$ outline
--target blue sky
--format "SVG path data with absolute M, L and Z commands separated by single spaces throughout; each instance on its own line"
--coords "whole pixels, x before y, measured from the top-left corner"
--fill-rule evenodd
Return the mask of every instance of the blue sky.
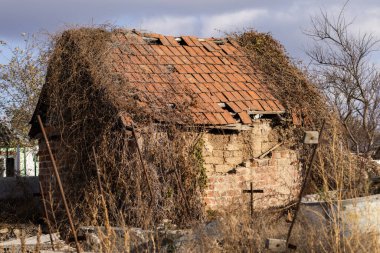
M 310 42 L 303 32 L 310 25 L 310 17 L 319 13 L 320 9 L 326 10 L 332 15 L 337 14 L 346 1 L 338 0 L 218 0 L 126 0 L 4 0 L 0 0 L 0 40 L 5 40 L 11 45 L 18 45 L 21 40 L 21 33 L 55 32 L 63 30 L 69 25 L 78 25 L 109 23 L 123 27 L 140 29 L 164 34 L 177 35 L 191 34 L 202 37 L 223 36 L 224 32 L 238 31 L 247 28 L 254 28 L 262 32 L 269 32 L 284 45 L 291 56 L 297 59 L 307 60 L 304 52 Z M 380 0 L 351 0 L 348 5 L 346 15 L 348 19 L 354 19 L 353 31 L 358 32 L 371 32 L 380 37 Z M 6 62 L 4 54 L 0 58 L 0 62 Z

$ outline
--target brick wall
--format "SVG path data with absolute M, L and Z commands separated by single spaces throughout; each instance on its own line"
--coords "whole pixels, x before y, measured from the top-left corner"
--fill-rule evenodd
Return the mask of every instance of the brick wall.
M 296 196 L 300 182 L 300 165 L 299 165 L 296 152 L 281 146 L 268 154 L 267 156 L 261 159 L 256 158 L 279 143 L 276 133 L 270 126 L 271 120 L 260 120 L 254 122 L 251 130 L 232 133 L 207 133 L 204 137 L 204 145 L 203 154 L 209 182 L 204 196 L 204 200 L 208 209 L 217 209 L 221 207 L 225 207 L 231 204 L 248 204 L 250 195 L 242 192 L 244 189 L 248 189 L 252 181 L 254 189 L 260 189 L 264 190 L 264 194 L 254 194 L 255 208 L 264 208 L 272 206 L 280 206 L 286 204 Z
M 203 155 L 204 163 L 209 181 L 204 196 L 204 200 L 208 209 L 216 209 L 227 206 L 232 203 L 244 204 L 248 207 L 249 199 L 249 194 L 243 194 L 242 190 L 250 188 L 249 187 L 251 181 L 255 189 L 264 189 L 264 194 L 254 194 L 255 206 L 258 208 L 264 208 L 272 206 L 278 206 L 286 204 L 297 194 L 298 190 L 300 174 L 300 165 L 295 151 L 285 148 L 281 146 L 262 159 L 256 158 L 274 146 L 279 143 L 276 133 L 271 127 L 271 120 L 258 120 L 253 123 L 251 130 L 238 132 L 234 131 L 222 133 L 206 133 L 203 138 L 204 142 Z M 56 189 L 56 185 L 53 174 L 52 164 L 44 141 L 40 139 L 39 144 L 39 157 L 40 167 L 39 178 L 45 193 L 52 189 Z M 59 141 L 50 140 L 50 144 L 56 156 L 59 145 Z M 58 191 L 54 190 L 54 195 L 58 196 Z
M 39 180 L 42 186 L 45 196 L 46 200 L 48 200 L 48 196 L 50 190 L 54 197 L 58 196 L 57 186 L 55 181 L 53 168 L 50 156 L 46 145 L 44 140 L 43 139 L 39 139 L 39 149 L 38 153 L 39 159 Z M 57 162 L 58 160 L 56 156 L 59 145 L 59 142 L 56 140 L 50 140 L 50 145 L 52 149 L 53 155 L 55 155 L 55 158 Z

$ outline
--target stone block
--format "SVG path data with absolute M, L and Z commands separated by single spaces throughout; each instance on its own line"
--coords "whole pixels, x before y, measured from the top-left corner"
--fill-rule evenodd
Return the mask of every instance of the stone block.
M 228 157 L 226 158 L 225 159 L 225 163 L 228 164 L 232 165 L 236 165 L 240 164 L 243 160 L 242 157 Z
M 212 156 L 217 157 L 223 157 L 224 156 L 224 152 L 221 150 L 216 150 L 214 149 L 212 153 Z
M 224 164 L 224 161 L 223 157 L 216 157 L 212 156 L 210 157 L 204 157 L 204 163 L 207 164 L 215 164 L 213 165 L 220 164 Z
M 225 164 L 217 164 L 219 165 L 215 165 L 215 172 L 220 173 L 226 173 L 232 169 L 233 168 L 229 165 Z
M 231 151 L 237 151 L 241 149 L 242 147 L 242 145 L 239 145 L 235 143 L 228 143 L 230 144 L 226 145 L 226 150 Z

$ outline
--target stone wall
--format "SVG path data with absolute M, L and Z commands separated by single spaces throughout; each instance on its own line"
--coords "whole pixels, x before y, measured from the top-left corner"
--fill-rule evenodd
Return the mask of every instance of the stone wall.
M 296 196 L 298 188 L 300 184 L 300 164 L 299 164 L 296 151 L 280 146 L 261 159 L 257 158 L 273 147 L 280 143 L 276 133 L 271 126 L 271 120 L 258 120 L 253 123 L 251 130 L 236 132 L 210 132 L 204 135 L 204 142 L 203 155 L 209 183 L 204 196 L 204 200 L 208 209 L 216 209 L 229 206 L 234 203 L 239 208 L 244 204 L 249 207 L 249 194 L 243 192 L 244 189 L 249 189 L 251 181 L 253 184 L 253 188 L 264 190 L 264 193 L 260 193 L 254 194 L 255 208 L 262 208 L 285 205 Z

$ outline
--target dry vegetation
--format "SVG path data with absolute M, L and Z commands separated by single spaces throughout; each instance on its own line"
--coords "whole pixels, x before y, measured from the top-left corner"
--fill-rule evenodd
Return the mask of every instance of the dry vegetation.
M 128 81 L 122 75 L 111 72 L 110 57 L 113 50 L 128 50 L 128 45 L 119 45 L 113 38 L 119 31 L 81 28 L 68 31 L 57 37 L 52 56 L 49 63 L 46 86 L 42 93 L 48 94 L 50 106 L 47 110 L 46 121 L 55 126 L 61 140 L 59 152 L 57 156 L 58 160 L 69 162 L 61 165 L 62 180 L 70 183 L 70 187 L 65 189 L 72 206 L 73 216 L 77 223 L 100 225 L 104 222 L 104 215 L 99 200 L 99 187 L 96 180 L 97 175 L 95 160 L 101 173 L 101 183 L 103 188 L 110 221 L 112 225 L 126 224 L 146 228 L 158 223 L 165 218 L 169 218 L 182 226 L 189 226 L 191 222 L 202 218 L 202 206 L 200 195 L 205 185 L 205 177 L 198 146 L 199 134 L 188 129 L 193 124 L 187 113 L 181 113 L 191 104 L 191 99 L 177 105 L 176 109 L 164 107 L 157 101 L 151 100 L 149 106 L 141 93 L 128 85 Z M 133 119 L 137 140 L 131 132 L 131 125 L 122 123 L 129 119 Z M 142 148 L 143 165 L 136 149 L 136 140 Z M 178 126 L 178 122 L 186 123 L 186 127 Z M 66 224 L 60 220 L 58 224 Z M 174 94 L 167 94 L 168 98 Z M 159 122 L 166 124 L 155 124 Z

